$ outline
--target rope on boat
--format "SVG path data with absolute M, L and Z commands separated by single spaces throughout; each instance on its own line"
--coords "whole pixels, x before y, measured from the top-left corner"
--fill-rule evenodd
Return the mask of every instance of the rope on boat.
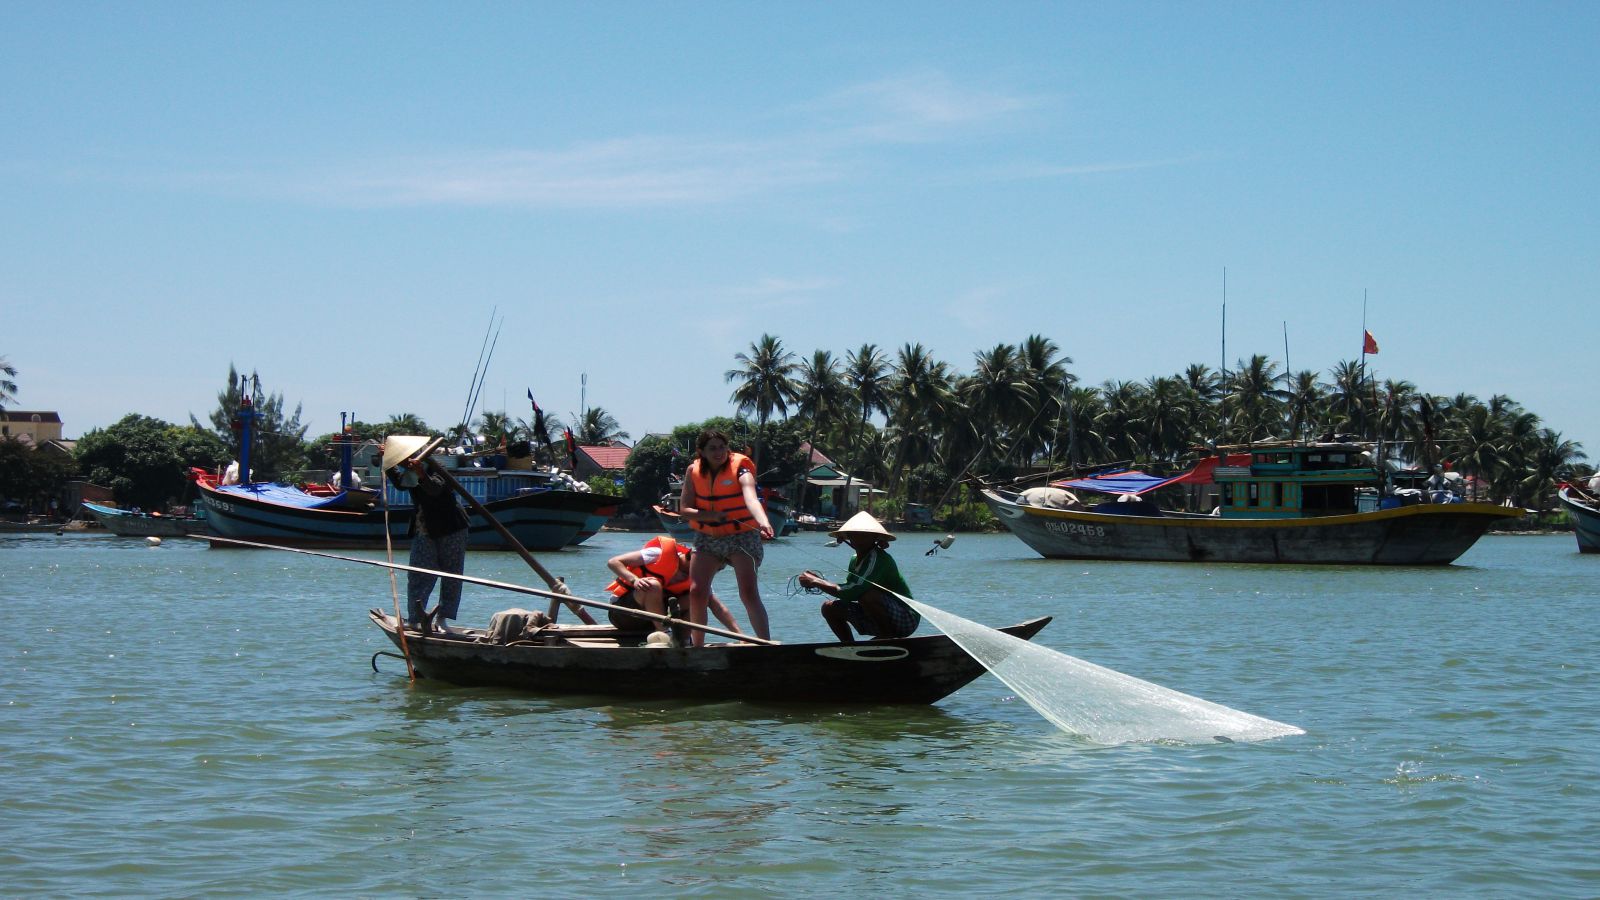
M 376 661 L 379 656 L 385 656 L 401 660 L 407 663 L 408 669 L 410 668 L 410 661 L 404 656 L 391 651 L 381 650 L 374 653 L 370 661 L 371 667 L 375 673 L 382 674 L 377 666 Z M 415 680 L 416 676 L 413 674 L 411 679 Z

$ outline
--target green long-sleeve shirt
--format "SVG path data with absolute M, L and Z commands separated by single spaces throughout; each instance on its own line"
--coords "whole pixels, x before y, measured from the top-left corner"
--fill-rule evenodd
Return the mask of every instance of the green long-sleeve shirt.
M 856 601 L 871 587 L 875 584 L 906 597 L 912 596 L 910 589 L 900 573 L 894 560 L 886 551 L 874 550 L 863 556 L 854 556 L 847 567 L 847 579 L 840 587 L 839 598 L 846 601 Z

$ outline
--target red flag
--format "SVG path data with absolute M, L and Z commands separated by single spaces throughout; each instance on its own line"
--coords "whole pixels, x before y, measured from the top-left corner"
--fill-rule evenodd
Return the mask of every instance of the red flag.
M 1379 348 L 1375 338 L 1371 335 L 1370 331 L 1364 331 L 1364 341 L 1363 354 L 1379 354 Z

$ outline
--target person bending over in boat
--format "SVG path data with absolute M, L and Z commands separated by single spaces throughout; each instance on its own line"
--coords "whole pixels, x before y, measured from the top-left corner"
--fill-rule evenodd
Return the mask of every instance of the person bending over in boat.
M 764 555 L 763 540 L 774 536 L 765 510 L 757 496 L 754 465 L 748 457 L 730 451 L 727 435 L 715 429 L 706 429 L 697 437 L 697 454 L 686 470 L 678 511 L 697 533 L 691 567 L 690 622 L 705 625 L 714 576 L 726 565 L 733 566 L 740 597 L 757 638 L 770 639 L 768 617 L 760 595 L 757 572 Z M 691 637 L 696 646 L 704 644 L 705 633 L 696 630 Z
M 612 557 L 606 564 L 616 577 L 606 589 L 616 597 L 614 605 L 665 615 L 681 616 L 680 606 L 690 593 L 693 551 L 667 535 L 650 538 L 640 549 Z M 613 611 L 609 614 L 611 624 L 619 629 L 636 630 L 646 627 L 666 632 L 665 626 L 652 620 Z M 730 610 L 712 593 L 707 608 L 727 630 L 742 634 Z
M 888 543 L 896 539 L 870 513 L 860 512 L 831 534 L 851 547 L 855 553 L 847 568 L 847 579 L 843 585 L 833 583 L 810 571 L 798 575 L 800 587 L 820 590 L 835 597 L 823 602 L 820 613 L 842 643 L 855 643 L 850 627 L 868 637 L 897 638 L 910 636 L 920 624 L 920 615 L 896 595 L 912 596 L 894 560 L 886 551 Z
M 442 475 L 435 473 L 427 460 L 413 458 L 399 464 L 403 471 L 396 483 L 411 494 L 414 510 L 411 526 L 409 565 L 458 574 L 463 573 L 469 530 L 469 520 L 458 504 L 454 493 Z M 434 630 L 449 635 L 447 620 L 457 618 L 462 590 L 462 581 L 446 578 L 440 588 L 439 603 L 432 612 L 424 612 L 437 576 L 415 572 L 407 572 L 408 624 L 424 631 Z

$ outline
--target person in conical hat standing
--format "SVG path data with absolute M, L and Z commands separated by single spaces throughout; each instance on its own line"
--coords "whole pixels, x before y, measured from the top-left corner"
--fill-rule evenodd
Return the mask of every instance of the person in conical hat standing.
M 383 467 L 397 487 L 409 491 L 413 502 L 409 564 L 415 567 L 458 574 L 463 573 L 469 534 L 469 519 L 457 503 L 455 494 L 443 477 L 432 470 L 432 463 L 419 453 L 429 440 L 422 437 L 394 435 L 385 440 Z M 425 608 L 438 576 L 412 571 L 407 576 L 408 625 L 426 633 L 430 631 L 449 634 L 448 620 L 457 618 L 462 594 L 462 581 L 443 578 L 438 604 L 431 613 Z
M 920 615 L 900 598 L 913 596 L 886 547 L 896 538 L 868 513 L 860 512 L 830 534 L 851 547 L 855 553 L 847 568 L 847 578 L 842 585 L 831 582 L 812 572 L 804 572 L 797 579 L 801 587 L 818 589 L 834 597 L 822 603 L 821 614 L 841 643 L 855 643 L 851 628 L 865 636 L 884 638 L 908 637 L 920 625 Z

